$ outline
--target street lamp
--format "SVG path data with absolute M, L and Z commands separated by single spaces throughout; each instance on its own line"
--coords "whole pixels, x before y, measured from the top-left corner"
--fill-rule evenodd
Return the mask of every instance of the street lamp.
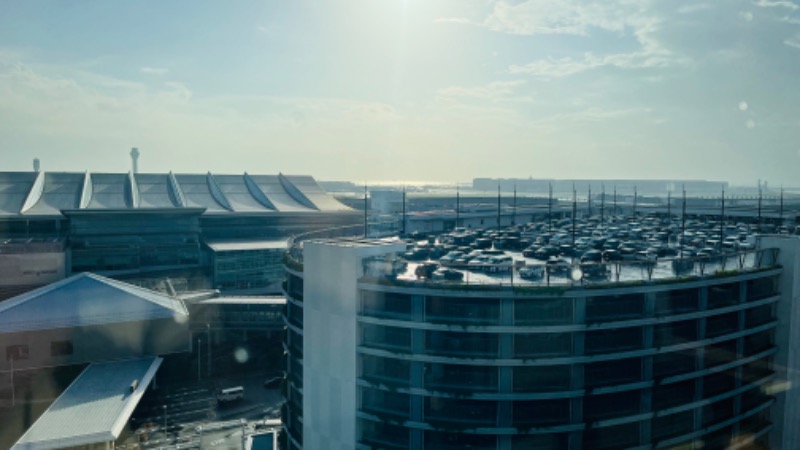
M 15 395 L 14 374 L 14 357 L 12 353 L 10 360 L 10 374 L 11 388 L 12 406 L 15 406 Z
M 245 432 L 247 421 L 243 418 L 241 418 L 240 421 L 242 429 L 241 434 L 242 434 L 241 441 L 241 446 L 242 450 L 246 450 L 246 436 Z
M 166 439 L 167 433 L 167 406 L 166 404 L 162 406 L 163 410 L 164 420 L 164 431 L 165 437 Z
M 196 428 L 196 432 L 199 434 L 198 449 L 201 450 L 202 450 L 203 434 L 203 427 L 201 426 L 197 426 Z
M 198 370 L 197 374 L 198 378 L 198 382 L 200 381 L 201 377 L 201 354 L 200 356 L 201 349 L 200 344 L 201 340 L 198 336 L 197 343 L 197 358 Z
M 207 375 L 210 379 L 211 373 L 211 345 L 210 328 L 210 324 L 206 322 L 207 334 Z

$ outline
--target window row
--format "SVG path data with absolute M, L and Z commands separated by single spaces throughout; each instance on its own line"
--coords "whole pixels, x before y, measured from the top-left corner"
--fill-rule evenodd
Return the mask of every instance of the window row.
M 591 389 L 646 381 L 644 366 L 646 358 L 629 358 L 587 364 L 540 366 L 515 366 L 508 369 L 513 393 L 529 393 L 559 392 L 585 388 Z M 430 363 L 420 363 L 419 386 L 430 390 L 479 393 L 484 392 L 498 392 L 501 371 L 506 369 L 490 366 Z M 689 402 L 694 398 L 694 378 L 683 382 L 661 384 L 660 380 L 666 376 L 699 371 L 697 351 L 668 353 L 653 358 L 653 379 L 657 386 L 654 392 L 655 410 Z M 704 398 L 709 398 L 728 391 L 760 380 L 774 373 L 769 360 L 764 358 L 705 376 Z M 361 355 L 361 374 L 364 379 L 383 384 L 388 382 L 400 386 L 412 386 L 412 365 L 409 361 L 368 355 Z M 704 368 L 712 368 L 720 363 L 717 357 L 733 363 L 739 359 L 730 352 L 730 343 L 724 343 L 711 351 L 702 351 Z M 679 393 L 688 393 L 688 397 L 682 397 Z
M 498 325 L 502 324 L 500 298 L 468 298 L 441 296 L 420 297 L 420 315 L 416 318 L 435 323 L 451 323 L 485 325 Z M 513 299 L 513 325 L 563 325 L 575 323 L 575 300 L 571 298 L 542 298 L 538 299 Z M 589 324 L 647 318 L 645 294 L 625 294 L 619 295 L 589 297 L 585 299 L 585 323 Z M 723 308 L 742 303 L 742 299 L 749 301 L 759 300 L 776 294 L 778 286 L 776 277 L 767 277 L 741 282 L 734 282 L 706 287 L 707 309 Z M 408 294 L 362 291 L 360 309 L 361 314 L 375 317 L 414 320 L 413 306 L 414 298 Z M 702 289 L 693 288 L 658 292 L 654 294 L 654 316 L 659 317 L 700 311 Z
M 28 360 L 30 357 L 30 352 L 29 345 L 25 344 L 17 344 L 15 345 L 9 345 L 5 347 L 5 357 L 6 361 L 11 361 Z M 70 356 L 74 354 L 74 349 L 73 342 L 69 340 L 64 340 L 60 341 L 54 341 L 50 342 L 50 357 L 57 357 Z
M 441 356 L 480 358 L 515 358 L 519 359 L 568 357 L 575 354 L 573 342 L 578 333 L 516 333 L 508 334 L 422 330 L 364 323 L 360 327 L 360 345 L 385 350 Z M 646 327 L 627 327 L 585 332 L 583 354 L 590 356 L 639 350 L 648 348 L 645 344 Z M 701 320 L 687 320 L 653 326 L 653 347 L 657 349 L 700 341 Z M 705 324 L 705 340 L 739 332 L 740 320 L 738 312 L 706 318 Z M 771 347 L 772 341 L 763 333 L 745 337 L 744 354 L 750 355 Z M 757 308 L 744 315 L 745 323 L 758 324 L 773 321 L 772 305 L 765 305 L 766 309 Z M 289 303 L 289 322 L 302 327 L 302 309 Z M 502 338 L 509 338 L 509 350 L 503 350 Z M 735 348 L 731 353 L 736 355 Z
M 701 427 L 713 426 L 736 417 L 734 406 L 729 400 L 723 400 L 706 406 L 697 411 L 692 410 L 654 418 L 649 421 L 636 422 L 611 426 L 592 428 L 573 434 L 582 441 L 583 448 L 600 449 L 611 449 L 632 447 L 687 435 L 696 431 L 696 414 L 700 415 Z M 388 449 L 406 449 L 412 446 L 412 435 L 417 435 L 426 450 L 453 450 L 465 448 L 478 449 L 498 449 L 498 436 L 487 434 L 476 434 L 459 432 L 458 428 L 431 430 L 415 430 L 384 422 L 374 422 L 370 420 L 359 420 L 360 441 L 365 444 Z M 769 425 L 769 414 L 758 414 L 739 421 L 739 429 L 736 433 L 733 426 L 728 426 L 702 437 L 706 448 L 726 448 L 731 443 Z M 540 450 L 569 447 L 569 433 L 525 434 L 510 436 L 511 449 Z M 648 440 L 642 425 L 649 425 L 650 435 Z M 448 405 L 463 409 L 464 405 Z

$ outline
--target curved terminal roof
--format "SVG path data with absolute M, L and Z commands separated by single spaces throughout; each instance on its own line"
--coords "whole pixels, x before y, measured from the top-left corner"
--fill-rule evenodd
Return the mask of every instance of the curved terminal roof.
M 305 175 L 287 175 L 284 178 L 297 188 L 305 197 L 319 209 L 327 211 L 336 210 L 349 210 L 349 208 L 338 201 L 328 194 L 316 181 L 313 177 Z
M 38 186 L 38 177 L 26 201 L 27 205 L 30 201 L 32 205 L 28 210 L 23 206 L 23 212 L 28 215 L 59 215 L 62 209 L 76 209 L 80 207 L 86 177 L 84 173 L 44 173 L 39 175 L 42 179 L 42 185 Z
M 207 175 L 193 174 L 176 174 L 175 177 L 181 189 L 186 202 L 186 206 L 191 207 L 205 207 L 207 212 L 224 212 L 228 210 L 216 199 L 212 192 Z
M 129 195 L 125 192 L 130 190 L 128 184 L 128 179 L 126 174 L 94 174 L 90 174 L 92 187 L 92 192 L 91 199 L 87 207 L 89 209 L 120 209 L 127 208 L 131 206 L 128 200 Z
M 176 198 L 172 191 L 168 174 L 136 174 L 135 179 L 138 187 L 139 195 L 139 208 L 171 208 L 180 206 L 180 202 Z
M 280 175 L 252 175 L 250 177 L 256 185 L 266 196 L 277 209 L 284 211 L 306 211 L 310 209 L 298 201 L 284 186 L 280 179 Z
M 310 175 L 272 175 L 186 174 L 80 173 L 37 172 L 0 172 L 0 217 L 60 216 L 62 210 L 133 210 L 137 208 L 203 208 L 205 215 L 298 212 L 353 212 L 353 210 L 327 194 Z
M 247 185 L 245 175 L 220 175 L 213 176 L 223 194 L 234 211 L 263 211 L 265 208 L 274 210 L 274 207 L 270 207 L 270 203 L 263 198 L 260 202 L 257 197 L 253 195 Z
M 0 215 L 16 214 L 21 210 L 30 191 L 36 179 L 36 173 L 32 172 L 0 172 Z

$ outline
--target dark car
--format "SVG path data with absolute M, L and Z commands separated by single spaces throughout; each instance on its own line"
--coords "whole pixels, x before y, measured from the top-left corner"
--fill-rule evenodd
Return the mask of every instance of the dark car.
M 600 250 L 589 250 L 581 256 L 581 262 L 601 262 L 603 254 Z

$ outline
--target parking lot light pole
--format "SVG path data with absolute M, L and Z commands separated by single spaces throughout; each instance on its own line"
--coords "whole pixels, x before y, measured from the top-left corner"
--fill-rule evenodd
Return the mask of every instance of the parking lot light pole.
M 200 344 L 201 340 L 198 336 L 197 343 L 197 363 L 198 367 L 197 376 L 198 382 L 200 381 L 201 377 L 201 348 Z
M 211 345 L 210 324 L 206 322 L 207 334 L 207 377 L 209 377 L 210 379 L 211 373 Z
M 245 435 L 247 421 L 243 418 L 240 421 L 242 429 L 241 434 L 242 434 L 241 443 L 241 449 L 244 450 L 246 449 L 246 433 Z
M 14 374 L 14 359 L 13 354 L 10 360 L 10 376 L 11 392 L 12 406 L 15 406 L 15 395 Z

